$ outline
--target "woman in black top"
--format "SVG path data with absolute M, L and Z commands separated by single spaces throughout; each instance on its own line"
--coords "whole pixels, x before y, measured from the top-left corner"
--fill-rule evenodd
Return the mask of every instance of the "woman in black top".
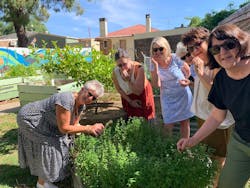
M 214 106 L 214 107 L 210 115 L 201 128 L 197 131 L 193 137 L 186 139 L 180 139 L 177 144 L 178 150 L 182 150 L 188 147 L 191 147 L 197 144 L 216 129 L 225 118 L 227 109 L 231 112 L 235 120 L 235 129 L 232 134 L 230 142 L 228 146 L 228 150 L 226 162 L 221 174 L 218 188 L 227 188 L 244 187 L 250 176 L 250 106 L 249 102 L 250 96 L 250 38 L 249 33 L 244 32 L 237 26 L 230 24 L 225 24 L 217 27 L 212 31 L 208 41 L 208 46 L 209 50 L 208 54 L 210 58 L 209 64 L 211 69 L 218 67 L 222 67 L 222 68 L 215 77 L 213 85 L 209 94 L 208 99 Z

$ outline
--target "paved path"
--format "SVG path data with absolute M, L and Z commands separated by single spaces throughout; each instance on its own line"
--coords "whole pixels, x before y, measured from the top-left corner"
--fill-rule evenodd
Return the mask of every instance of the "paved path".
M 10 99 L 12 100 L 0 101 L 0 114 L 7 113 L 16 113 L 18 112 L 20 108 L 20 104 L 19 99 Z

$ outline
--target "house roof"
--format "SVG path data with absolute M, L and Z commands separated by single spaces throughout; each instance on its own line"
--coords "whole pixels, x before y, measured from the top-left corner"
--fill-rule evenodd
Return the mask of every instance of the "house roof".
M 245 19 L 249 19 L 250 17 L 250 3 L 248 3 L 248 4 L 242 7 L 232 14 L 220 22 L 219 21 L 219 25 L 221 25 L 227 23 L 233 23 L 238 22 Z
M 219 21 L 219 25 L 225 24 L 228 23 L 234 24 L 241 28 L 242 29 L 248 32 L 250 32 L 250 3 L 248 3 L 248 4 L 239 9 L 235 12 L 220 22 Z
M 116 31 L 108 33 L 107 37 L 114 37 L 129 36 L 136 34 L 145 33 L 146 31 L 146 26 L 141 24 L 137 24 L 139 25 L 136 25 L 129 27 Z M 151 28 L 151 32 L 159 31 L 158 30 L 158 29 Z
M 77 39 L 73 37 L 69 37 L 57 35 L 47 33 L 43 33 L 32 31 L 26 31 L 26 35 L 28 38 L 31 37 L 38 35 L 48 36 L 52 36 L 64 38 L 70 38 Z M 13 33 L 9 34 L 0 36 L 0 39 L 17 39 L 17 37 L 16 33 Z

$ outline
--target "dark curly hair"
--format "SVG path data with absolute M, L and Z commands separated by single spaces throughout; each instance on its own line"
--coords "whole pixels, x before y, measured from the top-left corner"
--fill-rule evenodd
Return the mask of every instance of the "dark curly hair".
M 212 39 L 215 38 L 218 40 L 224 40 L 229 39 L 236 40 L 236 41 L 238 44 L 239 51 L 237 55 L 237 57 L 241 57 L 243 60 L 245 57 L 249 57 L 250 53 L 249 51 L 250 49 L 250 38 L 249 33 L 246 32 L 242 30 L 237 26 L 232 24 L 224 24 L 226 25 L 221 25 L 214 28 L 211 33 L 208 40 L 208 48 L 209 50 L 212 46 Z M 208 49 L 208 55 L 209 59 L 208 66 L 212 69 L 220 67 L 220 66 Z
M 210 31 L 207 29 L 203 27 L 196 27 L 198 28 L 193 28 L 189 31 L 186 33 L 182 35 L 181 39 L 184 45 L 186 46 L 190 43 L 192 42 L 207 41 L 209 37 Z

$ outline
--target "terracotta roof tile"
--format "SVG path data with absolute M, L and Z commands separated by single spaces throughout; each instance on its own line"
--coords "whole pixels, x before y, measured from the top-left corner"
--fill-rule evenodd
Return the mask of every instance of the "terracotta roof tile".
M 134 34 L 136 34 L 145 33 L 146 31 L 146 26 L 141 24 L 137 24 L 139 25 L 136 25 L 129 27 L 116 31 L 108 33 L 108 35 L 107 37 L 124 36 L 130 36 Z M 159 31 L 158 30 L 158 29 L 151 28 L 151 32 Z

